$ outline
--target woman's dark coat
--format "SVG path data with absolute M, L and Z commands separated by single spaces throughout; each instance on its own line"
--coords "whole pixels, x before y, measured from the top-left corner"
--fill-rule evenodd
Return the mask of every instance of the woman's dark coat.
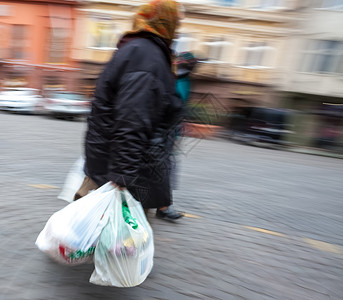
M 141 202 L 144 208 L 153 208 L 170 205 L 172 201 L 170 185 L 170 163 L 169 158 L 174 142 L 176 128 L 180 121 L 182 102 L 175 92 L 175 79 L 171 69 L 169 49 L 161 39 L 154 35 L 150 34 L 142 38 L 136 38 L 128 41 L 117 51 L 98 80 L 91 113 L 88 119 L 88 128 L 85 145 L 86 157 L 85 173 L 99 185 L 112 181 L 120 186 L 127 187 L 134 197 Z

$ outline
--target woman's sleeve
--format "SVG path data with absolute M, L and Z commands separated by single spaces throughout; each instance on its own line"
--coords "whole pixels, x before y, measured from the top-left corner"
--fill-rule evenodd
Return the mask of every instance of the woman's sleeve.
M 86 158 L 85 171 L 88 176 L 95 180 L 101 176 L 102 179 L 97 180 L 97 184 L 101 185 L 108 181 L 106 178 L 106 174 L 108 170 L 109 159 L 110 155 L 109 150 L 109 143 L 112 126 L 111 120 L 113 115 L 113 99 L 114 91 L 109 82 L 116 82 L 114 77 L 118 73 L 112 71 L 116 69 L 116 61 L 115 54 L 107 64 L 104 70 L 99 77 L 97 81 L 95 93 L 92 102 L 92 109 L 90 114 L 88 117 L 88 128 L 85 141 L 85 152 Z
M 156 120 L 162 100 L 157 78 L 151 72 L 143 71 L 127 73 L 121 77 L 114 105 L 114 124 L 110 142 L 110 159 L 108 179 L 114 182 L 120 186 L 130 186 L 138 179 L 138 171 L 143 162 L 143 156 L 146 152 L 149 144 L 149 140 L 152 136 Z

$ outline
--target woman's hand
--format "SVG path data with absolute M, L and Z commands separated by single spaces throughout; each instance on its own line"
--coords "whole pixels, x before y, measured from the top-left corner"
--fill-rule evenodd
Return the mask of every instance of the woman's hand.
M 125 189 L 126 189 L 126 187 L 122 187 L 113 182 L 110 183 L 114 186 L 114 187 L 119 189 L 121 191 Z

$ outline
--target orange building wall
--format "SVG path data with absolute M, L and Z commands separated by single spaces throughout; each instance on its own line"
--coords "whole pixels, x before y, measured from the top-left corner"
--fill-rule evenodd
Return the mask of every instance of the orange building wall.
M 10 16 L 0 16 L 0 24 L 5 25 L 7 28 L 1 34 L 5 45 L 0 47 L 9 49 L 10 45 L 12 32 L 10 27 L 12 24 L 27 25 L 28 27 L 28 36 L 27 34 L 28 43 L 27 47 L 28 55 L 27 61 L 33 64 L 42 64 L 47 63 L 47 53 L 48 45 L 46 44 L 48 35 L 48 31 L 51 26 L 50 13 L 52 9 L 56 9 L 60 11 L 64 9 L 71 13 L 72 20 L 71 23 L 71 29 L 70 40 L 66 62 L 68 65 L 73 64 L 70 58 L 72 38 L 72 32 L 74 31 L 75 17 L 75 10 L 71 8 L 72 6 L 54 4 L 40 3 L 36 3 L 32 2 L 26 3 L 6 1 L 1 1 L 1 5 L 7 5 L 10 7 L 9 12 Z M 0 57 L 4 59 L 9 57 Z
M 57 76 L 65 87 L 66 89 L 70 90 L 74 89 L 77 81 L 77 62 L 71 59 L 72 46 L 72 42 L 75 26 L 76 9 L 74 5 L 61 1 L 61 4 L 36 1 L 31 1 L 20 0 L 16 1 L 1 1 L 0 5 L 9 7 L 7 15 L 0 15 L 0 81 L 4 82 L 8 80 L 6 76 L 11 69 L 23 69 L 15 66 L 28 66 L 23 74 L 26 79 L 28 87 L 43 88 L 46 76 Z M 49 44 L 48 46 L 49 34 L 49 30 L 54 27 L 69 28 L 70 37 L 66 45 L 66 51 L 64 63 L 49 63 L 48 58 Z M 25 50 L 27 57 L 20 59 L 14 59 L 11 52 L 12 28 L 15 24 L 27 26 L 26 43 Z M 4 63 L 1 67 L 1 61 Z

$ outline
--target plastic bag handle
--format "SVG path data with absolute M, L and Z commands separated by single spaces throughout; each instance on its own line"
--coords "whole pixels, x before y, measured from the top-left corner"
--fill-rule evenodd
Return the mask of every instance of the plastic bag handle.
M 124 202 L 128 202 L 126 200 L 126 196 L 124 191 L 122 190 L 120 190 L 121 199 L 122 203 Z
M 128 226 L 135 230 L 138 228 L 138 224 L 136 220 L 137 219 L 133 217 L 130 210 L 129 205 L 127 201 L 126 193 L 124 191 L 120 191 L 122 206 L 121 204 L 122 211 L 122 215 L 125 222 Z

